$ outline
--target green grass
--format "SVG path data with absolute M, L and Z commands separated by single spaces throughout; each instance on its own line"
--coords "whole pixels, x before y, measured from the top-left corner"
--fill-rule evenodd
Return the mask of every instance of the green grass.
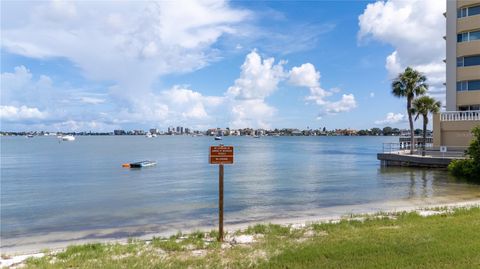
M 63 253 L 51 254 L 39 259 L 29 259 L 26 263 L 26 268 L 480 268 L 480 207 L 469 209 L 458 209 L 441 214 L 424 218 L 415 213 L 401 213 L 389 217 L 379 214 L 357 218 L 353 221 L 343 220 L 338 223 L 325 223 L 313 224 L 301 229 L 295 229 L 291 227 L 271 224 L 257 224 L 237 233 L 255 235 L 256 242 L 246 245 L 234 245 L 228 248 L 222 248 L 220 244 L 214 241 L 218 233 L 214 231 L 208 233 L 196 232 L 186 235 L 178 234 L 169 238 L 155 238 L 149 242 L 131 240 L 126 244 L 90 244 L 68 247 Z

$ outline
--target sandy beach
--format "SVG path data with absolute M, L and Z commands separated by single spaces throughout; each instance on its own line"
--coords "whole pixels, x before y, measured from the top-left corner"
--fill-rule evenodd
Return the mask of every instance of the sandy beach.
M 41 251 L 47 249 L 51 251 L 61 251 L 69 245 L 98 242 L 102 243 L 125 242 L 130 238 L 134 238 L 142 240 L 149 240 L 154 237 L 166 237 L 181 231 L 185 233 L 193 232 L 198 230 L 207 231 L 218 228 L 214 225 L 206 226 L 196 226 L 182 229 L 173 225 L 166 227 L 156 227 L 152 225 L 146 226 L 129 227 L 118 229 L 111 229 L 93 230 L 74 232 L 61 232 L 49 233 L 44 235 L 21 238 L 2 239 L 1 249 L 1 253 L 11 258 L 18 257 L 30 257 L 32 254 L 38 256 Z M 405 200 L 391 201 L 384 203 L 367 204 L 333 207 L 303 212 L 299 212 L 300 217 L 295 217 L 283 218 L 281 217 L 258 221 L 259 220 L 249 220 L 227 219 L 225 227 L 228 234 L 238 230 L 242 230 L 253 224 L 260 223 L 268 223 L 284 225 L 289 225 L 301 227 L 311 223 L 326 222 L 332 222 L 355 215 L 364 214 L 406 212 L 416 211 L 428 216 L 435 208 L 443 207 L 452 208 L 480 206 L 480 198 L 464 197 L 441 197 L 433 199 Z M 2 258 L 2 265 L 6 262 Z

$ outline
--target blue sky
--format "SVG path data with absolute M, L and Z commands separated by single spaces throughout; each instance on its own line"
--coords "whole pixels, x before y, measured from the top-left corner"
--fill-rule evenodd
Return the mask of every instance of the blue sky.
M 445 46 L 442 37 L 445 33 L 444 2 L 435 0 L 339 1 L 209 1 L 171 2 L 118 2 L 110 1 L 66 2 L 62 1 L 44 2 L 2 2 L 1 91 L 1 130 L 109 131 L 119 128 L 131 129 L 164 128 L 178 125 L 199 129 L 215 127 L 252 128 L 340 128 L 405 127 L 405 101 L 390 95 L 390 80 L 407 66 L 414 66 L 430 78 L 431 95 L 444 102 L 444 68 Z

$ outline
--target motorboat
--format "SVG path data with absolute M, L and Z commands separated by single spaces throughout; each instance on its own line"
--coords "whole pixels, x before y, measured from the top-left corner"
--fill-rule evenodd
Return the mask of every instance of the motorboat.
M 63 135 L 65 136 L 61 136 L 61 140 L 64 141 L 74 141 L 75 139 L 75 137 L 71 135 Z
M 221 140 L 224 139 L 220 136 L 217 136 L 213 139 L 216 140 Z
M 122 165 L 122 167 L 131 168 L 138 168 L 154 166 L 156 165 L 156 161 L 145 160 L 145 161 L 136 162 L 132 163 L 126 163 Z

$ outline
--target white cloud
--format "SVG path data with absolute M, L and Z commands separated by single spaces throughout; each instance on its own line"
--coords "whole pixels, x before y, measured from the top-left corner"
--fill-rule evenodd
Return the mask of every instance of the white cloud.
M 175 115 L 169 115 L 178 119 L 178 115 L 183 119 L 196 119 L 198 120 L 210 118 L 206 110 L 220 105 L 224 101 L 222 97 L 208 96 L 204 96 L 200 93 L 183 87 L 178 86 L 174 86 L 172 89 L 165 91 L 160 94 L 165 98 L 164 102 L 167 103 L 170 113 Z
M 12 106 L 2 106 L 4 105 L 0 106 L 0 119 L 11 122 L 30 120 L 36 120 L 45 119 L 48 115 L 48 113 L 40 111 L 38 108 L 32 107 L 22 106 L 18 107 Z
M 305 63 L 298 67 L 293 67 L 289 73 L 290 77 L 290 83 L 297 86 L 310 87 L 308 88 L 319 87 L 320 73 L 321 72 L 316 71 L 314 65 L 310 63 Z
M 353 94 L 343 94 L 341 99 L 338 101 L 334 102 L 330 102 L 325 105 L 325 111 L 329 114 L 334 114 L 338 113 L 351 111 L 353 109 L 357 107 L 357 102 L 356 104 L 355 98 Z
M 218 51 L 212 46 L 223 36 L 236 33 L 238 24 L 248 19 L 250 12 L 237 8 L 231 7 L 227 1 L 204 0 L 206 1 L 182 1 L 181 8 L 178 2 L 164 1 L 149 1 L 145 2 L 123 1 L 114 4 L 100 1 L 68 2 L 61 1 L 47 2 L 31 2 L 21 8 L 22 3 L 17 4 L 12 1 L 1 4 L 3 11 L 9 14 L 7 24 L 2 18 L 2 48 L 9 52 L 29 57 L 41 59 L 52 57 L 61 57 L 67 59 L 80 69 L 87 79 L 111 83 L 109 95 L 122 109 L 120 114 L 147 122 L 155 122 L 166 118 L 173 113 L 170 108 L 175 104 L 168 102 L 163 94 L 154 92 L 151 88 L 155 80 L 162 75 L 196 70 L 218 59 Z M 201 102 L 192 105 L 191 110 L 184 113 L 183 117 L 204 118 L 207 110 Z M 101 101 L 88 97 L 75 100 L 100 105 Z M 2 100 L 9 101 L 15 99 L 9 97 L 5 99 L 2 86 Z
M 228 89 L 227 94 L 232 96 L 236 99 L 263 99 L 271 95 L 277 88 L 278 84 L 285 76 L 283 69 L 284 62 L 280 61 L 278 64 L 274 64 L 274 58 L 262 59 L 255 49 L 246 56 L 245 62 L 241 65 L 241 73 L 239 78 L 235 80 L 235 84 Z
M 404 122 L 406 119 L 405 115 L 401 113 L 397 113 L 389 112 L 388 114 L 387 112 L 386 118 L 382 120 L 378 120 L 374 122 L 375 124 L 379 125 L 390 124 L 394 124 L 402 122 Z
M 338 88 L 333 88 L 329 90 L 326 90 L 320 87 L 320 72 L 316 70 L 314 65 L 309 62 L 298 67 L 293 67 L 289 73 L 289 81 L 292 85 L 304 87 L 308 87 L 310 91 L 310 95 L 305 98 L 305 100 L 313 102 L 321 107 L 323 111 L 319 114 L 335 114 L 343 112 L 347 112 L 357 107 L 357 103 L 353 94 L 343 94 L 341 99 L 337 101 L 326 100 L 335 93 L 342 91 Z
M 445 19 L 442 14 L 446 9 L 445 1 L 431 0 L 387 0 L 368 4 L 363 13 L 359 17 L 359 25 L 360 29 L 358 35 L 360 42 L 370 38 L 375 39 L 393 46 L 394 50 L 386 59 L 385 66 L 391 79 L 404 70 L 408 65 L 426 74 L 428 81 L 432 88 L 432 92 L 440 89 L 444 90 L 443 82 L 445 81 L 445 65 L 442 60 L 445 58 L 445 40 L 442 38 L 445 34 Z
M 334 93 L 325 90 L 320 87 L 314 87 L 310 88 L 310 95 L 304 98 L 308 101 L 312 101 L 315 103 L 320 106 L 324 106 L 324 105 L 328 104 L 328 102 L 325 98 L 332 95 Z
M 276 64 L 274 58 L 262 59 L 255 49 L 247 55 L 244 63 L 242 64 L 240 77 L 236 79 L 234 85 L 228 88 L 227 95 L 231 100 L 232 106 L 231 114 L 232 118 L 230 124 L 232 128 L 258 127 L 265 128 L 269 126 L 268 121 L 272 118 L 277 110 L 265 103 L 265 99 L 269 96 L 277 89 L 279 82 L 283 80 L 286 76 L 283 70 L 283 60 Z
M 230 128 L 243 128 L 247 127 L 258 128 L 269 128 L 271 127 L 269 122 L 276 113 L 276 109 L 272 107 L 267 104 L 261 99 L 252 99 L 250 100 L 239 100 L 235 101 L 231 111 L 232 115 L 232 120 L 230 123 Z
M 82 102 L 87 104 L 91 104 L 96 105 L 101 104 L 105 102 L 105 99 L 93 97 L 85 96 L 83 96 L 78 98 L 78 100 Z
M 369 98 L 374 98 L 375 97 L 375 93 L 374 92 L 370 92 L 369 96 L 371 97 Z

